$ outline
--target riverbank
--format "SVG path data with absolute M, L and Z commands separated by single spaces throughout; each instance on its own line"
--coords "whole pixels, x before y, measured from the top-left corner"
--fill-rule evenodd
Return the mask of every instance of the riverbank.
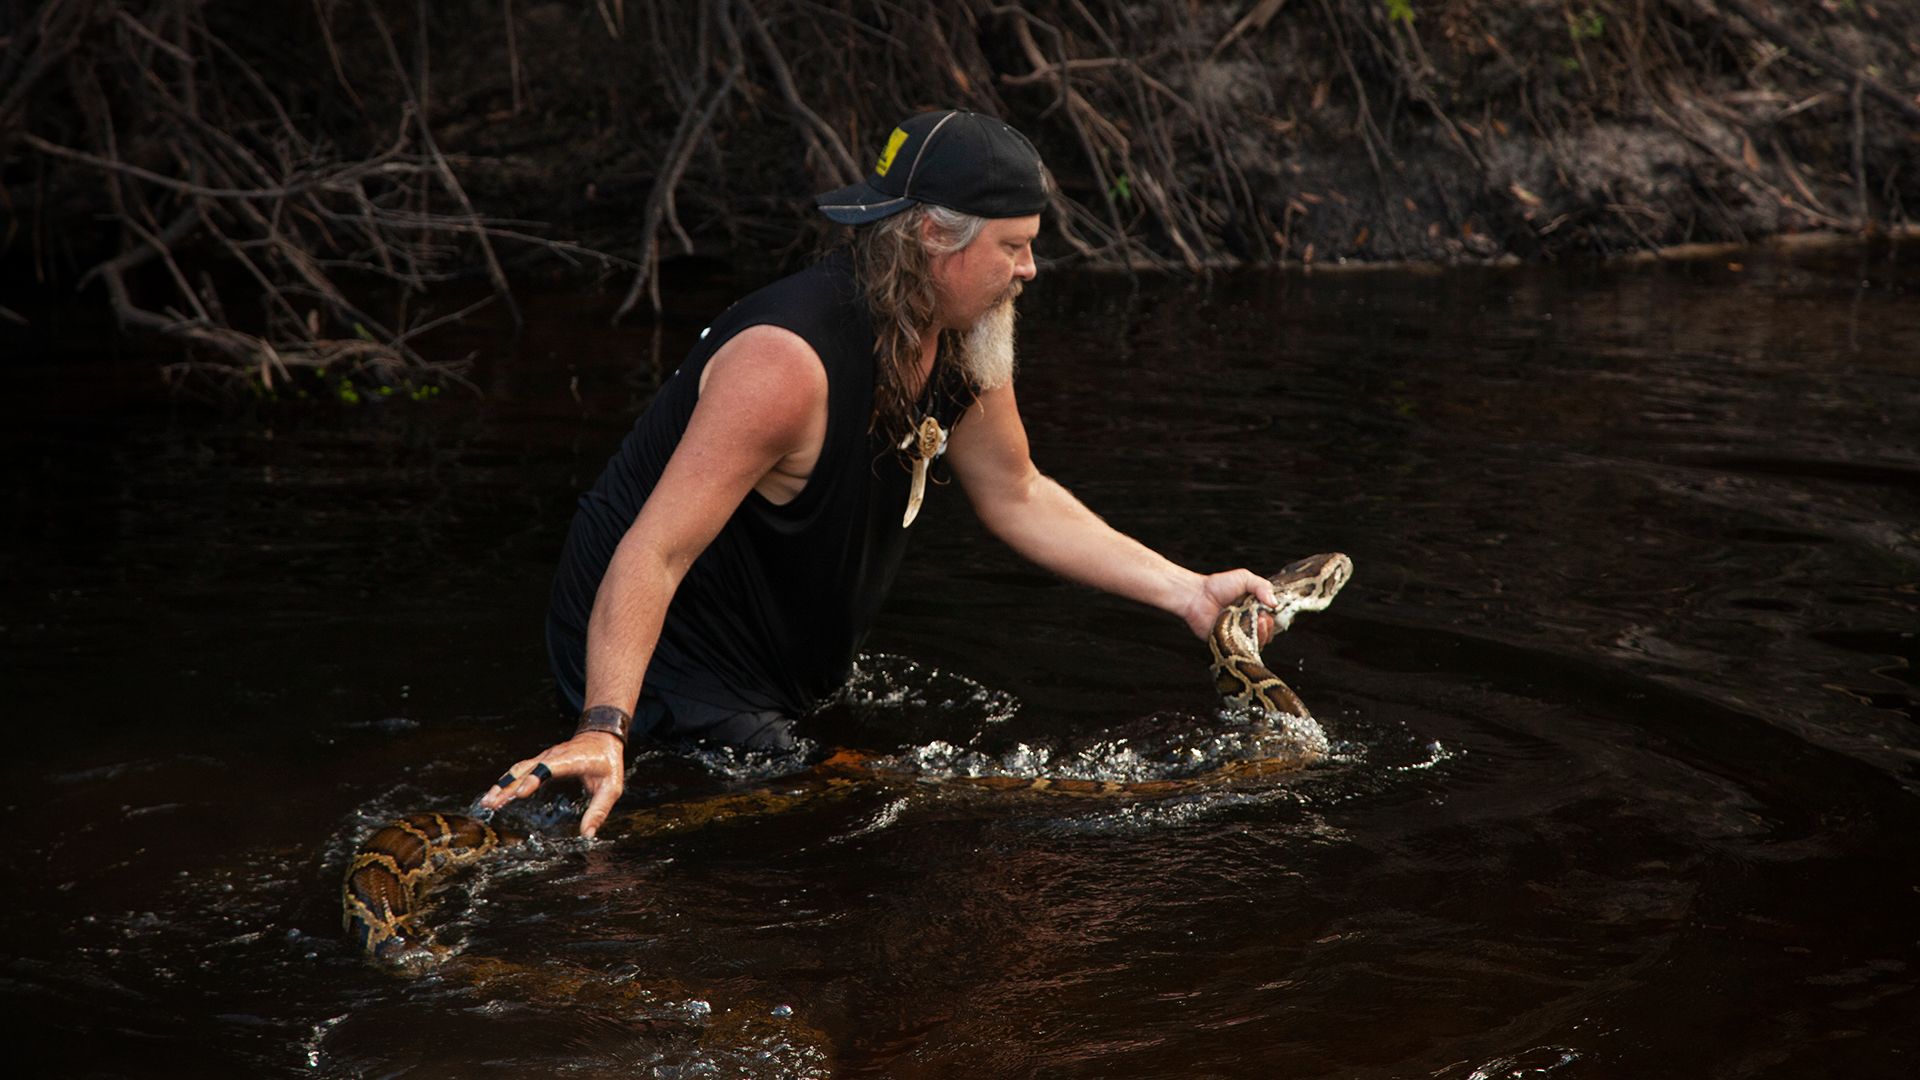
M 857 177 L 895 119 L 938 103 L 1002 114 L 1035 138 L 1060 184 L 1040 253 L 1060 265 L 1199 273 L 1239 265 L 1458 264 L 1618 257 L 1818 235 L 1907 235 L 1920 180 L 1920 10 L 1838 2 L 1801 10 L 1763 0 L 1429 3 L 1412 0 L 1266 0 L 1226 5 L 1112 3 L 900 5 L 739 0 L 703 4 L 324 4 L 268 26 L 235 11 L 166 4 L 138 11 L 115 0 L 56 0 L 5 43 L 0 145 L 9 220 L 0 261 L 7 282 L 85 289 L 128 330 L 177 339 L 203 363 L 270 383 L 306 366 L 435 380 L 449 374 L 414 347 L 422 333 L 469 310 L 433 300 L 450 281 L 481 279 L 518 326 L 512 281 L 603 276 L 619 284 L 619 318 L 658 309 L 662 262 L 717 260 L 765 273 L 797 263 L 831 237 L 807 197 Z

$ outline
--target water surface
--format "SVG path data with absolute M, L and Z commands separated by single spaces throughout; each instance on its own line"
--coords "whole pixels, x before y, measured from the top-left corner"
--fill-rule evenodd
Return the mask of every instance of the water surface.
M 413 981 L 369 969 L 336 937 L 338 872 L 355 838 L 398 811 L 462 808 L 508 762 L 558 736 L 539 640 L 545 588 L 573 501 L 725 291 L 683 291 L 662 327 L 607 329 L 604 297 L 540 296 L 518 343 L 479 329 L 442 347 L 478 351 L 482 395 L 326 409 L 298 401 L 223 411 L 164 401 L 87 355 L 21 362 L 8 448 L 4 666 L 12 742 L 5 760 L 4 997 L 17 1057 L 40 1075 L 461 1076 L 512 1071 L 574 1075 L 1328 1077 L 1910 1076 L 1920 1041 L 1920 318 L 1916 272 L 1898 258 L 1853 256 L 1651 268 L 1258 277 L 1196 285 L 1044 275 L 1025 303 L 1020 391 L 1038 461 L 1112 522 L 1190 565 L 1271 568 L 1309 551 L 1347 551 L 1358 573 L 1339 601 L 1268 648 L 1333 740 L 1333 759 L 1299 775 L 1163 799 L 1062 801 L 911 784 L 638 844 L 568 840 L 565 805 L 521 817 L 548 836 L 452 889 L 438 917 L 463 959 Z M 1217 731 L 1203 648 L 1168 618 L 1053 581 L 991 544 L 949 487 L 935 490 L 855 691 L 806 726 L 814 741 L 946 763 L 944 747 L 1020 771 L 1073 762 L 1135 767 L 1140 750 Z M 630 808 L 768 785 L 796 764 L 660 751 L 639 757 Z

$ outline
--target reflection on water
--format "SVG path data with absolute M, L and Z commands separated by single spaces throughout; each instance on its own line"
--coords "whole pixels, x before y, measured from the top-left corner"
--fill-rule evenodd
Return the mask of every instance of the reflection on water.
M 892 784 L 645 839 L 584 843 L 566 833 L 572 797 L 518 812 L 540 838 L 459 881 L 434 914 L 458 958 L 414 980 L 368 969 L 338 939 L 337 876 L 354 840 L 395 812 L 465 808 L 502 763 L 561 731 L 544 678 L 539 616 L 567 514 L 655 379 L 649 329 L 606 331 L 595 298 L 547 297 L 512 352 L 476 332 L 488 397 L 340 413 L 272 407 L 222 419 L 117 391 L 17 420 L 9 434 L 5 672 L 16 721 L 6 767 L 5 999 L 28 1070 L 51 1075 L 456 1076 L 506 1069 L 590 1076 L 1908 1076 L 1920 1021 L 1920 803 L 1920 331 L 1905 263 L 1852 256 L 1824 263 L 1218 280 L 1211 287 L 1050 276 L 1028 292 L 1021 392 L 1038 460 L 1104 516 L 1187 563 L 1272 568 L 1307 551 L 1346 550 L 1359 572 L 1331 610 L 1303 619 L 1266 653 L 1315 711 L 1318 731 L 1257 732 L 1217 709 L 1201 645 L 1168 620 L 1045 578 L 987 542 L 952 489 L 932 491 L 909 564 L 853 687 L 806 725 L 807 754 L 853 745 L 922 776 L 1177 776 L 1285 740 L 1325 737 L 1328 760 L 1298 773 L 1152 799 L 1046 799 L 939 784 Z M 637 756 L 627 807 L 791 786 L 801 760 L 660 749 Z M 70 403 L 104 371 L 79 359 L 60 369 L 21 365 L 22 387 Z M 675 354 L 727 295 L 687 294 L 661 336 Z

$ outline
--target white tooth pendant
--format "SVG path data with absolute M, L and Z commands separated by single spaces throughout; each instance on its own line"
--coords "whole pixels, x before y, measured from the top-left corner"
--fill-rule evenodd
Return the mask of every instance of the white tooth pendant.
M 900 449 L 911 450 L 914 460 L 910 492 L 903 520 L 903 528 L 911 525 L 917 516 L 924 498 L 926 482 L 931 461 L 945 450 L 947 433 L 932 416 L 925 417 L 916 430 L 909 432 L 900 443 Z

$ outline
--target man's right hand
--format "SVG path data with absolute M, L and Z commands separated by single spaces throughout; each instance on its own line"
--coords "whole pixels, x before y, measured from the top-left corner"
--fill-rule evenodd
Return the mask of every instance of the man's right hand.
M 616 736 L 605 732 L 589 731 L 550 747 L 539 755 L 516 762 L 503 775 L 514 778 L 504 786 L 497 785 L 481 797 L 480 807 L 493 811 L 512 801 L 532 794 L 542 786 L 542 778 L 534 772 L 535 765 L 544 765 L 554 779 L 579 777 L 589 797 L 589 804 L 581 820 L 580 834 L 588 839 L 595 835 L 624 790 L 624 746 Z

